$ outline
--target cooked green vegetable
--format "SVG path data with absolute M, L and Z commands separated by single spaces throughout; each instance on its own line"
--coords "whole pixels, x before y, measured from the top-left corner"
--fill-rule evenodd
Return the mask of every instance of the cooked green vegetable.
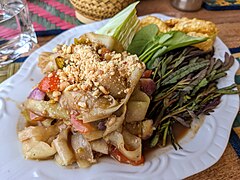
M 193 47 L 187 47 L 168 52 L 165 55 L 155 59 L 151 66 L 154 70 L 153 78 L 157 86 L 157 89 L 153 95 L 149 110 L 146 117 L 153 120 L 155 129 L 149 145 L 153 147 L 160 143 L 164 147 L 167 143 L 167 139 L 170 139 L 175 148 L 180 147 L 175 138 L 173 132 L 173 126 L 175 123 L 179 123 L 184 126 L 189 128 L 193 118 L 195 118 L 201 114 L 209 114 L 220 103 L 220 99 L 223 94 L 235 94 L 239 93 L 236 89 L 236 84 L 224 88 L 218 89 L 217 86 L 217 80 L 226 75 L 226 71 L 233 65 L 234 61 L 233 57 L 226 54 L 224 62 L 213 58 L 211 52 L 207 53 Z
M 178 82 L 178 80 L 195 71 L 206 67 L 209 63 L 207 62 L 201 62 L 194 64 L 190 64 L 179 69 L 170 75 L 165 79 L 163 80 L 161 84 L 164 85 L 170 84 Z

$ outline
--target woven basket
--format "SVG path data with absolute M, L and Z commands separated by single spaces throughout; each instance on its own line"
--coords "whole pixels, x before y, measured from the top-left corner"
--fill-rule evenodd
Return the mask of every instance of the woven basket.
M 130 4 L 134 2 L 136 0 L 70 0 L 76 11 L 76 17 L 81 21 L 85 23 L 89 23 L 89 22 L 101 20 L 107 18 L 109 18 L 113 16 Z

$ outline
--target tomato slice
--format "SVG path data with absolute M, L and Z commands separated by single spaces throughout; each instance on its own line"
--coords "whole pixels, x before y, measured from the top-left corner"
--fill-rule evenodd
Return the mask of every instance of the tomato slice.
M 51 92 L 59 90 L 59 85 L 60 81 L 58 75 L 57 77 L 56 72 L 52 72 L 52 76 L 45 76 L 39 84 L 38 87 L 41 91 L 46 92 Z
M 114 147 L 110 147 L 110 156 L 118 161 L 122 163 L 130 164 L 134 166 L 137 166 L 144 163 L 144 157 L 142 156 L 140 160 L 136 161 L 131 160 L 129 159 L 120 152 L 117 148 L 113 146 Z
M 96 130 L 91 124 L 87 123 L 83 123 L 83 120 L 76 119 L 78 118 L 74 115 L 71 115 L 71 121 L 72 125 L 74 128 L 76 130 L 83 134 L 94 131 L 95 130 Z

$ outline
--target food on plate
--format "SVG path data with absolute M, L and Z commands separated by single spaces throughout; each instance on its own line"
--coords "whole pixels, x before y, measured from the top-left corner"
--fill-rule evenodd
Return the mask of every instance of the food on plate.
M 192 47 L 187 47 L 185 48 L 177 49 L 166 54 L 160 58 L 156 59 L 152 67 L 154 71 L 152 78 L 156 84 L 157 90 L 152 94 L 152 98 L 147 116 L 148 118 L 153 120 L 154 126 L 157 130 L 155 131 L 150 139 L 149 144 L 151 147 L 155 147 L 159 142 L 164 147 L 167 143 L 167 138 L 166 134 L 170 135 L 170 140 L 175 148 L 176 149 L 181 147 L 174 136 L 174 126 L 180 123 L 183 127 L 190 128 L 193 119 L 197 119 L 202 115 L 208 115 L 220 104 L 222 94 L 233 94 L 238 92 L 232 88 L 236 88 L 236 84 L 222 88 L 218 88 L 217 84 L 219 79 L 227 75 L 226 71 L 234 64 L 234 57 L 225 54 L 224 62 L 218 59 L 212 58 L 212 53 L 207 53 L 196 48 Z
M 136 14 L 136 10 L 135 8 L 139 2 L 138 0 L 137 2 L 133 3 L 109 20 L 109 22 L 104 26 L 96 31 L 96 34 L 106 35 L 111 37 L 117 40 L 122 45 L 124 49 L 128 49 L 127 48 L 135 34 L 138 28 L 139 24 L 139 20 Z
M 152 16 L 147 16 L 140 21 L 140 26 L 141 28 L 146 26 L 150 24 L 155 24 L 159 27 L 159 32 L 165 33 L 171 31 L 180 31 L 185 33 L 188 35 L 196 37 L 204 37 L 208 38 L 206 41 L 193 45 L 194 46 L 205 51 L 209 51 L 213 48 L 213 44 L 217 35 L 218 31 L 215 24 L 209 21 L 201 20 L 196 18 L 190 19 L 185 17 L 183 18 L 176 18 L 163 21 L 162 20 Z
M 142 20 L 138 32 L 139 21 L 136 17 L 135 2 L 116 16 L 96 32 L 87 33 L 75 39 L 71 45 L 60 44 L 55 47 L 52 52 L 42 52 L 39 56 L 38 65 L 44 75 L 43 79 L 35 86 L 22 106 L 22 113 L 26 121 L 26 127 L 18 132 L 18 137 L 22 144 L 22 148 L 25 158 L 38 160 L 53 159 L 62 166 L 68 166 L 76 163 L 79 167 L 86 168 L 97 162 L 100 157 L 107 155 L 120 162 L 136 166 L 144 163 L 144 157 L 143 150 L 147 148 L 162 147 L 171 142 L 175 149 L 181 148 L 175 135 L 175 125 L 179 124 L 190 129 L 192 120 L 200 115 L 211 113 L 221 101 L 221 95 L 226 94 L 233 94 L 238 93 L 235 89 L 235 84 L 219 89 L 216 80 L 227 75 L 226 71 L 234 64 L 234 58 L 226 53 L 224 62 L 213 57 L 212 43 L 208 51 L 203 51 L 193 45 L 206 42 L 210 36 L 195 37 L 180 29 L 171 30 L 166 26 L 181 24 L 181 20 L 169 20 L 167 24 L 154 17 L 150 17 L 152 24 L 147 24 L 146 20 Z M 189 28 L 191 32 L 199 33 L 197 28 Z
M 144 120 L 150 100 L 148 96 L 137 87 L 140 78 L 145 69 L 145 65 L 140 61 L 136 55 L 131 55 L 126 52 L 118 53 L 109 50 L 104 46 L 98 43 L 91 42 L 87 44 L 60 45 L 55 48 L 54 52 L 47 57 L 45 53 L 41 54 L 39 60 L 39 65 L 46 75 L 23 104 L 23 107 L 29 116 L 29 124 L 33 121 L 37 121 L 43 126 L 29 127 L 19 133 L 19 139 L 24 142 L 27 140 L 38 144 L 38 146 L 46 146 L 46 142 L 51 143 L 46 148 L 53 148 L 57 154 L 57 161 L 64 165 L 68 165 L 79 159 L 71 157 L 73 153 L 68 143 L 70 137 L 72 146 L 75 154 L 81 155 L 79 148 L 86 151 L 86 157 L 81 158 L 87 163 L 94 163 L 95 159 L 92 153 L 91 143 L 93 143 L 96 152 L 102 152 L 100 142 L 114 144 L 123 155 L 134 161 L 140 160 L 142 155 L 141 150 L 141 139 L 133 135 L 129 135 L 128 131 L 124 130 L 123 122 L 140 121 Z M 28 155 L 32 149 L 24 147 L 32 145 L 28 143 L 24 143 L 23 145 L 26 158 L 37 159 L 49 158 L 49 153 L 44 156 L 36 154 L 36 157 Z M 45 59 L 51 59 L 47 62 L 52 64 L 51 58 L 55 56 L 56 63 L 61 58 L 65 67 L 58 67 L 46 69 L 47 64 Z M 136 114 L 134 106 L 138 106 L 142 113 L 133 119 L 130 115 Z M 52 126 L 56 126 L 57 132 L 46 137 L 47 133 Z M 52 120 L 50 127 L 44 127 L 44 123 L 47 121 Z M 125 146 L 123 138 L 130 138 Z M 83 141 L 85 144 L 77 144 L 79 140 Z M 104 147 L 107 151 L 103 151 L 108 155 L 108 147 Z M 65 151 L 69 156 L 65 158 Z M 135 140 L 140 143 L 134 144 Z M 112 132 L 117 134 L 113 136 Z M 123 129 L 125 133 L 121 133 Z M 136 152 L 131 150 L 136 149 Z

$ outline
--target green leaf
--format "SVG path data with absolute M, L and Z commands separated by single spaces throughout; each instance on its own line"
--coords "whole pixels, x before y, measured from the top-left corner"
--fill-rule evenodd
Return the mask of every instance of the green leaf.
M 128 52 L 132 53 L 130 54 L 135 54 L 140 55 L 143 51 L 150 41 L 152 41 L 158 32 L 158 28 L 157 25 L 153 24 L 151 24 L 149 25 L 144 27 L 139 31 L 137 32 L 128 48 Z
M 147 68 L 149 69 L 153 69 L 155 67 L 152 65 L 156 63 L 154 63 L 157 58 L 153 59 L 152 59 L 149 61 L 148 62 L 146 61 Z M 162 48 L 157 51 L 157 53 L 162 54 L 168 49 L 166 48 L 168 47 L 164 46 Z
M 182 32 L 178 31 L 172 31 L 168 33 L 172 35 L 173 35 L 172 38 L 165 42 L 164 45 L 169 47 L 168 50 L 168 51 L 178 48 L 187 46 L 202 42 L 207 40 L 209 38 L 203 37 L 197 37 L 189 36 L 186 34 Z
M 156 42 L 157 40 L 159 44 L 163 44 L 171 38 L 173 37 L 173 34 L 171 33 L 166 33 L 168 34 L 163 33 L 161 34 L 156 37 Z
M 158 48 L 159 47 L 157 51 L 154 51 L 156 52 L 152 54 L 154 54 L 153 57 L 155 58 L 150 58 L 153 59 L 155 60 L 156 59 L 155 57 L 159 57 L 160 55 L 165 53 L 167 51 L 168 47 L 163 44 L 170 39 L 174 35 L 170 34 L 163 33 L 159 35 L 154 38 L 154 40 L 153 44 L 158 44 Z M 151 51 L 151 49 L 149 48 L 144 51 Z
M 108 23 L 98 30 L 95 33 L 109 36 L 116 38 L 123 46 L 126 50 L 128 46 L 131 42 L 138 28 L 139 24 L 139 19 L 137 18 L 135 6 L 140 2 L 138 1 L 134 3 L 133 3 L 120 12 L 108 21 Z
M 168 51 L 168 47 L 167 46 L 163 46 L 161 49 L 157 49 L 159 50 L 155 52 L 151 59 L 151 61 L 153 61 L 158 57 L 159 57 L 164 54 Z
M 145 61 L 145 57 L 146 59 L 150 54 L 154 54 L 154 53 L 157 49 L 161 48 L 161 45 L 157 45 L 159 44 L 157 42 L 151 43 L 153 42 L 149 42 L 147 45 L 147 46 L 142 54 L 139 56 L 140 60 Z
M 207 38 L 203 37 L 197 37 L 189 36 L 186 34 L 182 32 L 178 31 L 170 31 L 172 32 L 165 33 L 163 37 L 161 37 L 159 41 L 164 45 L 162 46 L 165 46 L 169 47 L 164 51 L 160 51 L 162 50 L 160 49 L 155 53 L 151 59 L 151 60 L 155 60 L 158 57 L 174 49 L 175 49 L 191 45 L 202 42 L 207 40 Z
M 159 47 L 158 49 L 154 51 L 153 56 L 149 57 L 148 59 L 152 58 L 151 59 L 150 62 L 151 60 L 150 64 L 153 64 L 153 60 L 154 62 L 156 58 L 162 55 L 168 51 L 168 47 L 163 44 L 169 40 L 169 39 L 173 37 L 173 36 L 174 35 L 170 34 L 163 33 L 155 37 L 154 43 L 158 43 L 159 44 L 158 48 Z M 151 50 L 150 48 L 145 51 L 149 51 Z M 147 61 L 148 60 L 144 60 L 145 64 Z

